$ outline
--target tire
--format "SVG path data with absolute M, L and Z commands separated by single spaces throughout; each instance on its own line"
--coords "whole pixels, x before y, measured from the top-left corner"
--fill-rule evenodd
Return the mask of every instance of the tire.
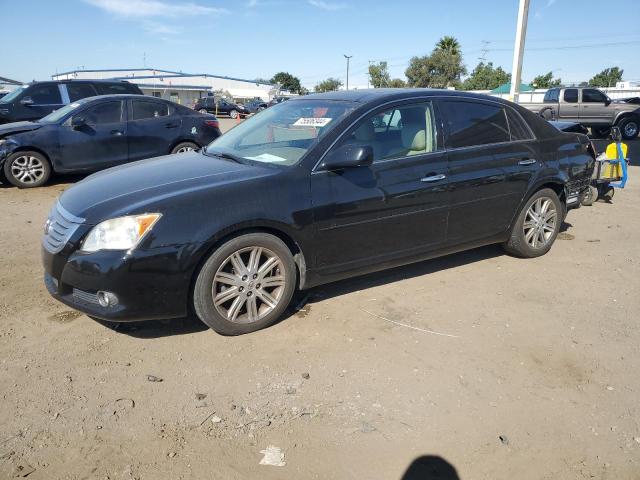
M 554 243 L 560 229 L 564 208 L 557 195 L 552 189 L 545 188 L 532 195 L 521 210 L 512 228 L 509 240 L 503 246 L 506 251 L 512 255 L 524 258 L 533 258 L 546 254 Z M 545 222 L 538 224 L 530 214 L 544 212 L 548 215 L 552 212 L 551 207 L 556 214 Z
M 209 112 L 205 109 L 199 109 L 198 112 L 202 114 L 206 114 Z
M 586 206 L 590 206 L 597 201 L 599 194 L 598 190 L 594 185 L 590 185 L 587 190 L 583 196 L 581 201 L 581 205 Z
M 3 171 L 6 178 L 11 184 L 19 188 L 33 188 L 42 186 L 47 182 L 51 174 L 51 167 L 49 162 L 42 154 L 32 151 L 21 151 L 11 154 L 5 161 Z
M 622 138 L 626 140 L 631 140 L 637 137 L 640 132 L 640 122 L 637 118 L 633 117 L 628 117 L 622 119 L 618 124 L 621 132 Z
M 229 116 L 233 119 L 236 119 L 238 116 L 238 112 L 234 109 L 233 109 L 229 112 Z
M 193 142 L 182 142 L 173 147 L 173 148 L 170 153 L 171 154 L 183 153 L 201 148 L 198 145 Z
M 296 267 L 290 250 L 280 239 L 272 235 L 263 233 L 250 233 L 231 239 L 214 251 L 206 261 L 199 272 L 195 282 L 193 294 L 193 307 L 197 316 L 208 326 L 222 335 L 238 335 L 253 332 L 269 326 L 277 322 L 288 306 L 295 290 L 297 275 Z M 257 258 L 257 268 L 252 266 L 252 258 Z M 262 282 L 269 282 L 269 287 L 261 287 Z M 260 269 L 266 266 L 267 270 L 260 274 Z M 214 292 L 218 300 L 214 303 Z M 269 262 L 274 264 L 269 269 Z

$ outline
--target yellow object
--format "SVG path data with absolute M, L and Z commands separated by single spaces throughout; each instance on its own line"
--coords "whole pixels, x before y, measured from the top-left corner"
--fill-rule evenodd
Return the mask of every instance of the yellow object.
M 610 143 L 606 148 L 606 149 L 605 153 L 607 158 L 613 160 L 618 159 L 618 153 L 616 143 Z M 622 143 L 621 146 L 623 157 L 626 158 L 627 156 L 627 152 L 628 148 L 626 144 Z

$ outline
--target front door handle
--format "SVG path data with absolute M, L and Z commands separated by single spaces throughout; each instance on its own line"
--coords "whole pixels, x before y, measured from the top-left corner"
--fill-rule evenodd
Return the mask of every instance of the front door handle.
M 433 182 L 442 180 L 446 178 L 446 175 L 442 174 L 436 174 L 438 175 L 433 175 L 424 177 L 419 180 L 422 182 Z
M 528 165 L 530 165 L 536 163 L 537 161 L 536 159 L 532 159 L 526 158 L 528 159 L 523 159 L 518 162 L 518 164 L 523 166 Z

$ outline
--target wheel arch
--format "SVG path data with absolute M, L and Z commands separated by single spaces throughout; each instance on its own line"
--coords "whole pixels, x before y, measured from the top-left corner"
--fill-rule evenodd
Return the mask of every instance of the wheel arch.
M 198 141 L 194 140 L 194 139 L 181 137 L 181 138 L 177 140 L 172 143 L 169 149 L 168 154 L 172 154 L 171 153 L 175 147 L 181 143 L 187 142 L 192 143 L 198 146 L 198 148 L 202 148 L 202 146 Z
M 194 286 L 197 278 L 203 266 L 214 251 L 228 241 L 239 236 L 252 233 L 264 233 L 273 235 L 285 243 L 291 252 L 295 263 L 298 277 L 296 287 L 299 288 L 304 288 L 306 281 L 307 264 L 304 253 L 299 243 L 287 229 L 267 222 L 258 224 L 241 224 L 232 226 L 224 229 L 214 236 L 210 241 L 206 243 L 200 256 L 198 263 L 191 276 L 189 294 L 189 298 L 192 298 Z
M 37 147 L 26 145 L 19 145 L 4 157 L 1 162 L 0 166 L 3 166 L 7 158 L 12 155 L 16 153 L 23 152 L 27 152 L 32 151 L 41 154 L 49 164 L 53 172 L 57 171 L 54 164 L 51 159 L 49 155 L 43 150 Z
M 508 231 L 510 232 L 522 209 L 533 195 L 542 189 L 549 188 L 553 190 L 558 196 L 563 207 L 565 216 L 567 211 L 566 200 L 565 182 L 559 178 L 554 177 L 550 178 L 544 178 L 533 184 L 533 185 L 522 199 L 518 207 L 514 213 L 509 225 Z
M 618 126 L 621 121 L 628 118 L 632 118 L 639 122 L 640 122 L 640 109 L 632 111 L 625 111 L 619 112 L 615 118 L 614 122 L 614 126 Z

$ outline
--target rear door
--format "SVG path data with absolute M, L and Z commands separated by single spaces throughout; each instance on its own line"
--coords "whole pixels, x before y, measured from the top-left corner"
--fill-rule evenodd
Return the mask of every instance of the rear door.
M 562 94 L 559 105 L 559 112 L 558 119 L 578 122 L 580 118 L 579 90 L 576 88 L 565 88 Z
M 615 109 L 610 107 L 610 101 L 602 92 L 597 89 L 589 88 L 582 89 L 582 102 L 580 105 L 580 121 L 588 125 L 595 124 L 609 125 L 613 124 Z
M 132 161 L 169 154 L 173 146 L 177 143 L 181 128 L 181 117 L 174 114 L 174 109 L 168 102 L 153 100 L 148 97 L 129 100 L 130 106 L 128 128 L 129 158 Z
M 511 194 L 507 183 L 508 171 L 507 167 L 518 152 L 509 152 L 510 135 L 504 106 L 498 103 L 478 100 L 451 98 L 438 101 L 438 106 L 444 120 L 449 163 L 449 181 L 451 192 L 447 242 L 453 245 L 490 237 L 503 231 L 511 219 L 512 207 L 509 198 Z
M 123 100 L 109 100 L 103 102 L 93 103 L 76 113 L 61 125 L 59 134 L 60 152 L 60 162 L 63 170 L 97 170 L 127 162 L 126 113 Z M 75 128 L 71 126 L 75 117 L 82 117 L 86 123 L 82 126 Z
M 448 207 L 447 168 L 446 156 L 435 120 L 432 102 L 425 100 L 412 100 L 381 109 L 365 117 L 346 132 L 332 149 L 336 149 L 345 144 L 372 146 L 375 162 L 370 166 L 351 168 L 338 171 L 319 171 L 312 173 L 311 184 L 317 240 L 317 266 L 322 273 L 331 274 L 364 267 L 373 261 L 385 261 L 439 248 L 445 243 Z M 394 128 L 390 123 L 397 117 Z

